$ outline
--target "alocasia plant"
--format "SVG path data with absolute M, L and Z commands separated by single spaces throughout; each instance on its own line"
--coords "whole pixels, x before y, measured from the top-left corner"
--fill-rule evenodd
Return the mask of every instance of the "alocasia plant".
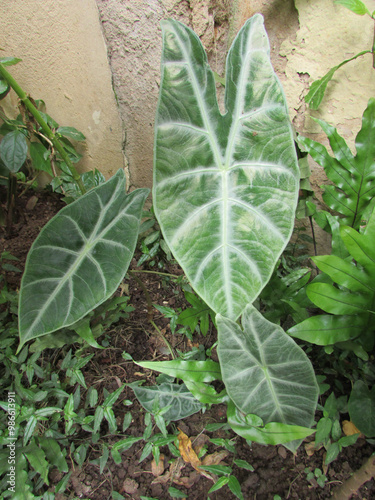
M 299 174 L 293 138 L 284 92 L 269 60 L 269 44 L 261 15 L 255 15 L 243 27 L 234 41 L 227 57 L 224 114 L 220 112 L 217 100 L 214 77 L 199 39 L 191 30 L 176 21 L 163 21 L 163 52 L 161 87 L 156 121 L 153 199 L 155 212 L 165 239 L 196 291 L 217 315 L 218 331 L 218 351 L 223 381 L 231 399 L 241 412 L 260 415 L 264 425 L 276 421 L 285 425 L 308 426 L 312 424 L 317 395 L 317 386 L 311 365 L 304 353 L 280 328 L 270 324 L 251 305 L 268 281 L 276 263 L 292 232 L 299 185 Z M 182 378 L 199 400 L 204 401 L 217 398 L 200 379 L 200 369 L 195 370 L 184 361 L 171 361 L 176 371 L 168 371 L 165 363 L 139 363 Z M 235 322 L 243 312 L 243 331 Z M 197 376 L 197 386 L 192 386 L 193 377 Z
M 269 322 L 251 305 L 270 278 L 276 264 L 292 233 L 299 186 L 299 174 L 295 149 L 284 92 L 269 60 L 269 44 L 261 15 L 255 15 L 243 27 L 232 44 L 227 60 L 224 115 L 219 111 L 214 78 L 199 38 L 190 29 L 176 21 L 163 21 L 163 53 L 161 87 L 155 129 L 154 208 L 165 239 L 198 294 L 217 315 L 219 364 L 211 360 L 199 361 L 141 362 L 141 366 L 152 368 L 184 380 L 186 386 L 202 404 L 228 402 L 228 423 L 244 437 L 266 443 L 287 443 L 292 450 L 310 433 L 315 411 L 318 389 L 312 367 L 306 355 L 281 328 Z M 148 190 L 138 190 L 126 196 L 123 174 L 119 174 L 66 208 L 45 227 L 33 246 L 28 259 L 20 296 L 20 343 L 76 322 L 113 293 L 126 271 L 134 250 L 140 214 Z M 210 383 L 221 378 L 227 388 L 218 393 Z M 175 404 L 178 395 L 171 385 L 172 400 Z M 241 314 L 243 329 L 235 322 Z
M 149 191 L 145 189 L 138 189 L 127 195 L 125 189 L 125 175 L 121 169 L 110 180 L 94 189 L 60 211 L 42 230 L 29 252 L 24 275 L 22 279 L 19 304 L 19 319 L 20 349 L 25 342 L 77 322 L 114 293 L 126 272 L 134 252 L 137 239 L 142 208 Z

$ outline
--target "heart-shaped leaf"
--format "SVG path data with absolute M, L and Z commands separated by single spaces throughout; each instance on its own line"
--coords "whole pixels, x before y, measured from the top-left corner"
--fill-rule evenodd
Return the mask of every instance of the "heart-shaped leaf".
M 288 241 L 292 231 L 298 192 L 299 174 L 294 145 L 284 93 L 270 62 L 268 40 L 261 15 L 254 15 L 243 27 L 234 41 L 227 58 L 225 97 L 225 114 L 221 114 L 216 97 L 215 80 L 200 40 L 190 29 L 175 20 L 163 21 L 163 51 L 161 87 L 156 122 L 153 200 L 156 214 L 168 246 L 184 270 L 194 289 L 214 311 L 235 320 L 242 312 L 248 303 L 253 302 L 270 277 L 278 258 Z
M 42 230 L 29 252 L 21 285 L 19 315 L 20 347 L 29 340 L 75 323 L 113 294 L 126 273 L 136 245 L 142 208 L 148 193 L 147 189 L 136 190 L 127 195 L 125 191 L 125 175 L 121 169 L 110 180 L 94 189 L 73 203 L 62 209 Z
M 239 409 L 245 414 L 254 414 L 260 417 L 265 424 L 272 422 L 308 427 L 312 426 L 319 391 L 312 366 L 304 351 L 286 334 L 282 328 L 266 320 L 253 306 L 249 305 L 242 316 L 242 323 L 243 329 L 236 323 L 219 315 L 217 316 L 218 334 L 219 341 L 218 352 L 223 379 L 229 396 Z

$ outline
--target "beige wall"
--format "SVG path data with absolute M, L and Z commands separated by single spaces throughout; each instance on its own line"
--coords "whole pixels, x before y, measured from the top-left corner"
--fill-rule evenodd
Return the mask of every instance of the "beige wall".
M 23 62 L 8 68 L 23 89 L 35 99 L 43 99 L 46 104 L 46 110 L 60 125 L 77 127 L 86 137 L 86 144 L 83 149 L 84 157 L 80 164 L 83 171 L 98 168 L 108 177 L 124 166 L 124 158 L 122 150 L 123 134 L 122 126 L 112 86 L 111 73 L 107 57 L 107 51 L 100 24 L 97 8 L 94 0 L 0 0 L 0 47 L 4 49 L 2 56 L 15 56 L 21 58 Z M 13 91 L 0 105 L 16 110 L 17 99 Z

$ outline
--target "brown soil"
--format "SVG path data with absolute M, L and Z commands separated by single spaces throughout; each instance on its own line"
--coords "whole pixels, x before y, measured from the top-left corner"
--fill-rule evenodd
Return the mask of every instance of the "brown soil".
M 237 454 L 229 453 L 221 464 L 232 465 L 234 458 L 246 460 L 254 467 L 253 473 L 233 465 L 233 472 L 241 485 L 242 492 L 246 500 L 271 500 L 275 498 L 309 500 L 330 498 L 334 489 L 351 476 L 375 450 L 363 439 L 359 439 L 356 444 L 343 450 L 335 461 L 326 470 L 324 464 L 324 449 L 315 452 L 312 456 L 308 456 L 303 444 L 295 456 L 282 446 L 262 446 L 254 443 L 250 446 L 232 432 L 220 430 L 211 433 L 206 430 L 206 424 L 225 421 L 225 407 L 218 404 L 204 413 L 200 412 L 182 421 L 172 423 L 169 428 L 170 433 L 179 428 L 192 439 L 201 434 L 213 438 L 233 438 Z M 57 494 L 55 499 L 72 498 L 86 498 L 92 500 L 111 499 L 113 491 L 120 493 L 124 498 L 137 500 L 143 496 L 161 500 L 171 498 L 167 488 L 173 486 L 183 492 L 188 500 L 205 500 L 213 482 L 198 474 L 190 465 L 179 462 L 182 467 L 175 483 L 161 479 L 151 471 L 152 454 L 140 464 L 139 459 L 145 443 L 141 441 L 122 453 L 122 465 L 116 465 L 110 457 L 102 475 L 98 466 L 88 463 L 100 455 L 98 446 L 89 448 L 87 459 L 80 469 L 71 459 L 70 464 L 73 473 L 64 496 Z M 94 383 L 100 395 L 104 387 L 111 392 L 122 384 L 144 379 L 151 383 L 155 380 L 155 374 L 141 369 L 131 362 L 124 360 L 122 354 L 125 350 L 136 360 L 168 359 L 164 343 L 152 326 L 144 289 L 131 274 L 126 278 L 131 304 L 135 309 L 126 323 L 121 322 L 110 331 L 110 347 L 102 351 L 96 350 L 91 362 L 84 367 L 84 375 L 88 387 Z M 7 250 L 20 259 L 16 266 L 23 268 L 28 249 L 43 225 L 64 205 L 58 197 L 44 191 L 36 194 L 38 201 L 31 210 L 29 200 L 36 193 L 29 193 L 20 200 L 19 217 L 9 236 L 0 227 L 0 252 Z M 186 305 L 183 293 L 177 285 L 158 275 L 148 274 L 138 274 L 153 303 L 177 308 Z M 144 410 L 139 404 L 130 388 L 126 387 L 114 408 L 116 418 L 120 424 L 126 412 L 131 411 L 133 420 L 125 435 L 140 436 L 144 433 Z M 168 321 L 154 308 L 153 320 L 172 346 L 182 351 L 191 350 L 192 344 L 186 337 L 171 334 Z M 306 478 L 305 467 L 313 471 L 317 468 L 325 471 L 328 479 L 323 489 L 316 483 L 310 484 Z M 369 480 L 352 498 L 368 499 L 375 498 L 375 480 Z M 164 456 L 164 474 L 179 463 L 166 446 L 161 449 Z M 230 500 L 236 498 L 225 485 L 221 490 L 210 494 L 210 500 Z M 216 338 L 213 328 L 206 338 L 195 336 L 193 340 L 194 345 L 211 346 Z M 109 434 L 107 424 L 103 423 L 101 429 L 102 441 L 113 444 L 120 437 Z M 50 475 L 51 492 L 63 475 L 55 470 Z M 19 283 L 19 275 L 7 272 L 7 280 L 15 289 Z M 216 445 L 208 443 L 208 454 L 224 450 Z M 166 272 L 181 274 L 177 266 L 167 265 Z M 90 434 L 83 432 L 79 439 L 87 440 Z M 122 403 L 129 399 L 133 404 L 128 407 Z M 132 259 L 132 269 L 136 268 L 136 260 Z M 82 391 L 82 401 L 86 394 Z

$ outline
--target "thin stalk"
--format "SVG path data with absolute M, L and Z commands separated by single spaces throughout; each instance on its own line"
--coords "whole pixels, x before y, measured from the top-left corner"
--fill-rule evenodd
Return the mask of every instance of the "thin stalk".
M 74 180 L 77 184 L 83 195 L 86 191 L 81 178 L 70 159 L 62 144 L 45 121 L 40 113 L 17 82 L 0 62 L 0 74 L 7 82 L 11 86 L 27 109 L 33 116 L 40 126 L 46 136 L 52 143 L 55 148 L 60 154 L 70 171 Z

